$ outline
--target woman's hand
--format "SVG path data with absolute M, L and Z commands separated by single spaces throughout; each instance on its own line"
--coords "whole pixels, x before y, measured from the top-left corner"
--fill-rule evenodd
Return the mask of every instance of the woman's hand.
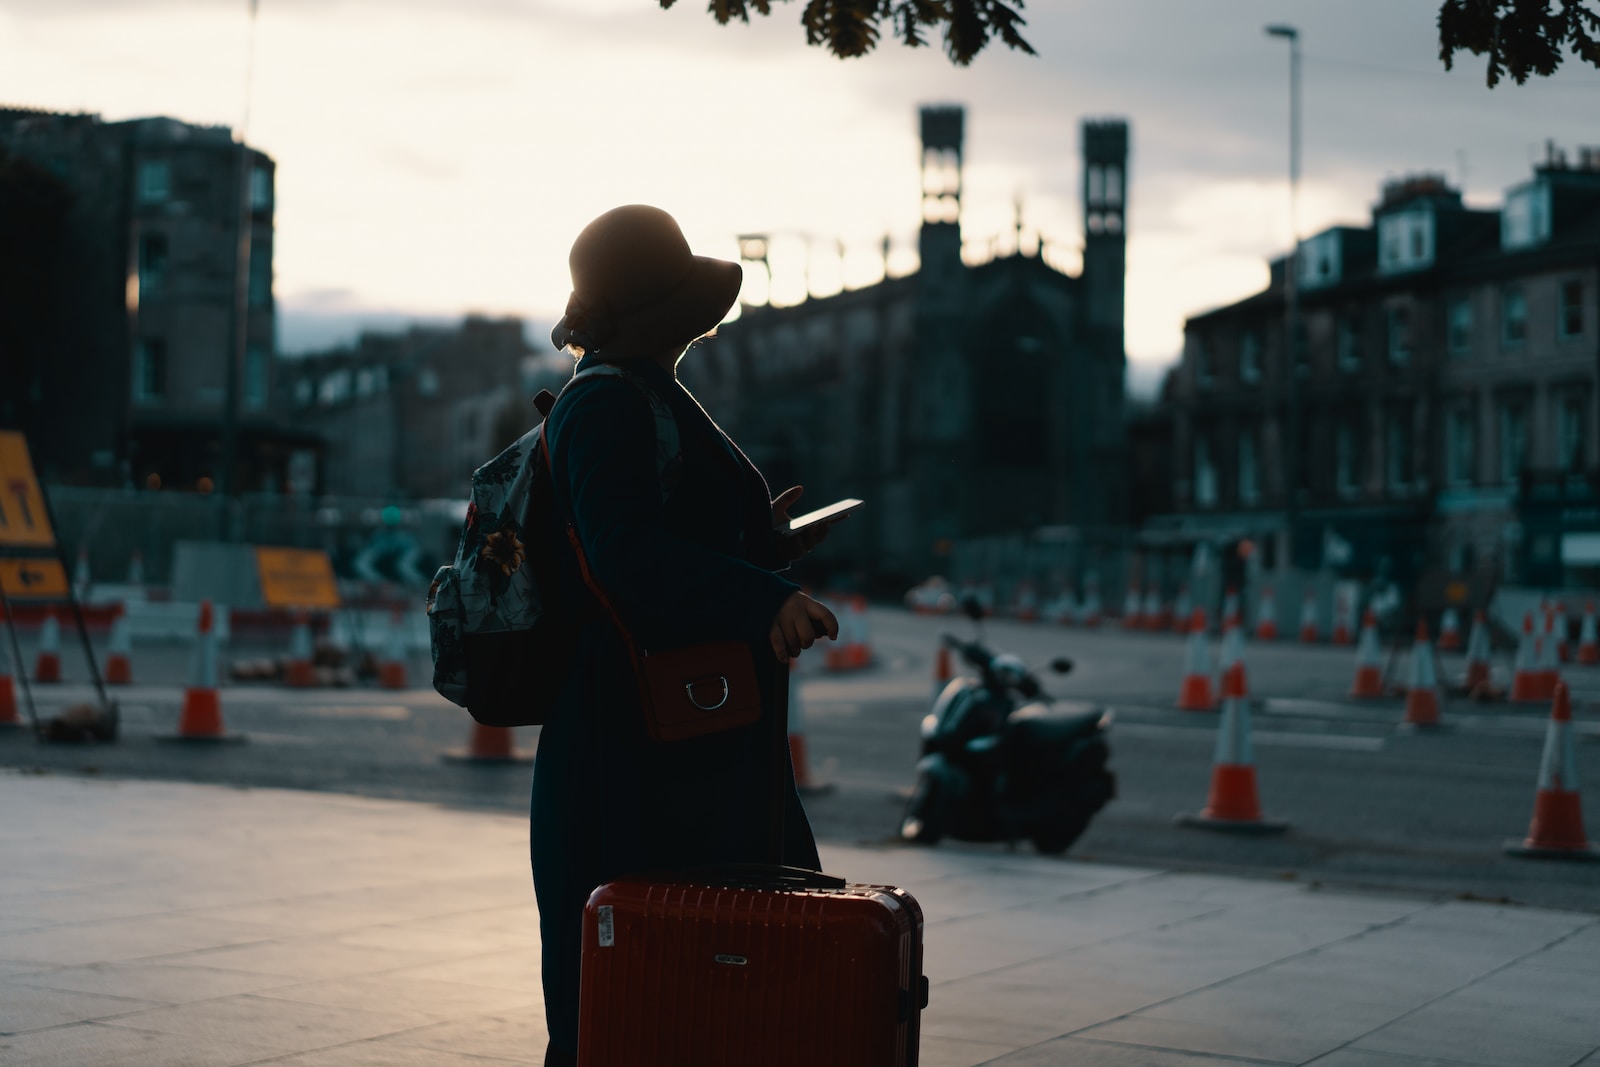
M 794 486 L 781 493 L 772 503 L 772 520 L 779 558 L 786 563 L 800 559 L 811 551 L 826 538 L 833 521 L 815 524 L 800 532 L 789 534 L 781 531 L 790 521 L 789 509 L 802 495 L 804 487 Z
M 824 605 L 798 590 L 786 600 L 775 617 L 769 633 L 769 640 L 777 660 L 785 663 L 825 635 L 831 640 L 838 639 L 838 622 L 833 613 Z

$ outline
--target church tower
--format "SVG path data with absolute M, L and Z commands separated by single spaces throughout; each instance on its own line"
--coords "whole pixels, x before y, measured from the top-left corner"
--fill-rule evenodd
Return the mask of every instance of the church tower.
M 1079 412 L 1088 417 L 1088 438 L 1078 481 L 1074 511 L 1089 523 L 1116 524 L 1125 518 L 1127 494 L 1122 478 L 1125 440 L 1124 413 L 1125 369 L 1124 302 L 1128 192 L 1129 129 L 1124 119 L 1086 120 L 1082 126 L 1084 244 L 1081 275 L 1085 350 L 1081 368 Z

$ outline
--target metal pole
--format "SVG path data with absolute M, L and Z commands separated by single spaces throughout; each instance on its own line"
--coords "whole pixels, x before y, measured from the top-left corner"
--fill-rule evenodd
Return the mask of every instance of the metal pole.
M 233 541 L 237 532 L 231 523 L 233 502 L 239 491 L 235 471 L 238 460 L 238 424 L 240 393 L 248 342 L 249 308 L 249 281 L 252 229 L 251 180 L 252 174 L 248 136 L 253 78 L 257 0 L 249 0 L 249 41 L 246 60 L 244 112 L 239 130 L 235 263 L 232 308 L 232 336 L 225 371 L 225 395 L 220 439 L 220 458 L 215 487 L 218 503 L 218 538 L 224 541 Z
M 1290 95 L 1289 208 L 1292 250 L 1285 271 L 1285 344 L 1287 383 L 1285 440 L 1283 450 L 1285 478 L 1285 518 L 1287 529 L 1287 563 L 1292 569 L 1297 563 L 1296 540 L 1301 479 L 1300 404 L 1299 298 L 1297 274 L 1300 248 L 1298 221 L 1298 200 L 1300 169 L 1300 83 L 1301 56 L 1298 29 L 1283 24 L 1266 27 L 1269 36 L 1287 39 L 1290 46 Z

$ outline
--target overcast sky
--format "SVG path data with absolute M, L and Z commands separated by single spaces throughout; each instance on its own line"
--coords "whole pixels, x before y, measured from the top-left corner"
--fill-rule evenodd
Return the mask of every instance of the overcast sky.
M 1600 144 L 1600 72 L 1574 66 L 1552 80 L 1486 90 L 1478 57 L 1459 56 L 1456 74 L 1444 74 L 1436 56 L 1436 0 L 1035 0 L 1024 10 L 1037 58 L 991 47 L 967 70 L 953 68 L 939 51 L 886 43 L 863 60 L 839 61 L 805 45 L 795 2 L 748 26 L 717 27 L 698 0 L 662 12 L 653 0 L 261 0 L 249 140 L 278 160 L 276 275 L 286 349 L 322 339 L 313 326 L 360 311 L 445 316 L 473 310 L 553 319 L 567 299 L 566 250 L 587 219 L 621 202 L 652 202 L 676 214 L 697 251 L 733 258 L 736 232 L 796 234 L 774 250 L 775 300 L 792 303 L 804 293 L 805 246 L 798 234 L 817 239 L 811 279 L 818 291 L 841 283 L 834 242 L 845 242 L 844 283 L 869 283 L 879 272 L 876 245 L 886 231 L 898 241 L 895 269 L 909 268 L 918 216 L 917 105 L 953 101 L 968 107 L 964 231 L 969 239 L 1010 232 L 1013 197 L 1022 195 L 1026 228 L 1068 248 L 1077 245 L 1078 122 L 1086 116 L 1126 116 L 1132 127 L 1127 340 L 1130 357 L 1149 366 L 1176 356 L 1185 315 L 1247 295 L 1265 284 L 1264 257 L 1287 247 L 1287 46 L 1261 32 L 1271 21 L 1297 24 L 1306 50 L 1303 233 L 1337 222 L 1363 222 L 1383 179 L 1414 171 L 1442 170 L 1485 206 L 1526 175 L 1545 142 Z M 159 113 L 194 122 L 238 125 L 244 114 L 248 0 L 0 0 L 0 103 L 99 112 L 111 120 Z

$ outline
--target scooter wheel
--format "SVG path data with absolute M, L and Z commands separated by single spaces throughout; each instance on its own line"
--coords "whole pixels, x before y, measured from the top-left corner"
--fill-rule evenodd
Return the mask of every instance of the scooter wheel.
M 940 783 L 933 774 L 921 773 L 908 803 L 900 828 L 900 837 L 907 842 L 928 845 L 936 844 L 944 834 L 939 811 Z

